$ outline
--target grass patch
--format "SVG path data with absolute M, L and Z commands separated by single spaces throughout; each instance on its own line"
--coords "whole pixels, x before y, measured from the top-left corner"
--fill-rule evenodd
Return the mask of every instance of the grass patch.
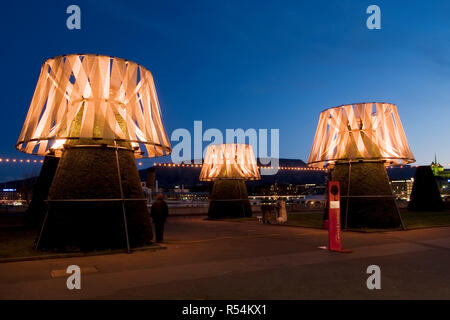
M 22 228 L 9 228 L 0 231 L 0 259 L 17 257 L 22 256 L 26 257 L 31 256 L 43 255 L 48 253 L 36 251 L 33 248 L 33 244 L 36 237 L 37 231 L 35 230 L 26 230 Z
M 446 211 L 434 212 L 422 212 L 406 211 L 401 213 L 405 226 L 409 229 L 424 228 L 431 227 L 446 226 L 450 226 L 450 210 L 444 210 Z
M 450 210 L 447 210 L 439 212 L 424 212 L 402 211 L 401 213 L 404 224 L 407 229 L 412 229 L 436 227 L 450 226 Z M 293 212 L 288 214 L 288 220 L 287 225 L 314 228 L 322 228 L 323 224 L 323 212 Z M 348 229 L 353 231 L 370 232 L 376 232 L 396 230 L 399 229 L 388 229 L 363 228 L 359 229 Z M 256 216 L 260 216 L 259 212 L 252 217 L 247 218 L 229 219 L 236 221 L 257 221 Z M 275 224 L 276 222 L 273 214 L 270 221 Z
M 439 212 L 419 212 L 407 211 L 401 212 L 401 215 L 406 228 L 409 229 L 426 228 L 444 226 L 450 226 L 450 210 L 446 210 Z M 308 227 L 321 228 L 323 224 L 323 213 L 292 213 L 288 215 L 288 224 L 297 226 Z M 390 230 L 388 229 L 361 228 L 363 229 L 355 229 L 355 231 L 376 232 Z M 391 230 L 397 230 L 396 228 Z
M 323 224 L 323 212 L 312 211 L 314 212 L 298 212 L 288 213 L 288 220 L 287 225 L 306 227 L 321 228 Z M 235 221 L 258 221 L 257 216 L 261 216 L 261 213 L 254 213 L 253 217 L 246 217 L 227 219 L 222 220 Z M 275 214 L 272 214 L 270 220 L 271 224 L 276 224 Z
M 311 212 L 307 213 L 289 213 L 288 215 L 288 219 L 287 224 L 289 225 L 305 227 L 318 228 L 322 228 L 323 226 L 323 214 L 321 211 L 320 213 L 316 212 Z
M 5 228 L 0 231 L 0 262 L 8 262 L 13 261 L 58 258 L 77 256 L 102 255 L 107 254 L 124 253 L 127 249 L 110 249 L 94 251 L 83 251 L 75 248 L 65 251 L 58 250 L 52 251 L 34 250 L 33 245 L 37 234 L 37 230 L 26 229 L 22 227 L 17 227 L 15 228 Z M 153 243 L 146 246 L 132 248 L 132 251 L 150 250 L 165 249 L 165 247 L 158 244 Z

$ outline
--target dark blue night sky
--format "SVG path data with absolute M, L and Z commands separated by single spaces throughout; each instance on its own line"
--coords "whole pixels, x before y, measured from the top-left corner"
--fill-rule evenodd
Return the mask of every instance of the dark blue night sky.
M 446 168 L 450 163 L 450 1 L 354 1 L 348 0 L 326 1 L 218 1 L 117 1 L 103 0 L 99 1 L 16 1 L 1 5 L 1 35 L 2 41 L 0 86 L 2 95 L 0 125 L 1 134 L 0 157 L 39 158 L 20 153 L 14 147 L 32 97 L 42 62 L 53 56 L 70 53 L 98 53 L 126 58 L 144 65 L 153 73 L 168 135 L 177 128 L 193 129 L 193 120 L 203 120 L 203 128 L 257 128 L 280 128 L 280 157 L 307 160 L 320 111 L 328 107 L 361 101 L 383 101 L 397 104 L 410 146 L 419 164 L 429 164 L 436 154 Z M 0 164 L 0 181 L 25 177 L 38 173 L 38 166 L 19 164 Z M 381 8 L 382 30 L 367 30 L 365 9 L 373 3 Z M 80 5 L 82 30 L 67 30 L 66 25 L 66 8 L 72 4 Z

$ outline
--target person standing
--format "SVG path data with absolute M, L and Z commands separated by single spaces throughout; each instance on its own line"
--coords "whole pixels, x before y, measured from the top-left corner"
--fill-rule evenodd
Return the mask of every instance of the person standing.
M 275 198 L 275 202 L 274 207 L 275 205 L 276 218 L 275 216 L 276 223 L 280 223 L 280 198 L 278 196 Z
M 278 219 L 278 223 L 285 224 L 287 221 L 287 215 L 286 204 L 285 200 L 284 200 L 280 198 L 278 203 L 279 213 Z
M 286 205 L 284 200 L 280 197 L 278 198 L 277 198 L 275 206 L 276 206 L 276 222 L 279 224 L 283 224 L 287 222 L 287 218 Z
M 164 225 L 168 216 L 168 208 L 167 204 L 164 200 L 164 196 L 162 194 L 158 194 L 155 201 L 152 205 L 150 214 L 152 218 L 154 225 L 156 242 L 160 244 L 163 240 L 164 230 Z

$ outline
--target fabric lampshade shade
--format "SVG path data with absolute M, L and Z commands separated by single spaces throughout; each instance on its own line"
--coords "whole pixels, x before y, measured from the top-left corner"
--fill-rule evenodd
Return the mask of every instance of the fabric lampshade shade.
M 212 181 L 216 179 L 232 179 L 255 180 L 260 179 L 260 175 L 252 146 L 247 144 L 213 144 L 208 147 L 200 175 L 200 180 L 205 181 Z
M 41 155 L 53 154 L 58 155 L 65 144 L 79 144 L 85 141 L 96 141 L 100 144 L 118 144 L 135 151 L 135 157 L 152 157 L 170 154 L 171 147 L 161 119 L 161 112 L 152 75 L 147 69 L 133 62 L 119 58 L 88 54 L 71 54 L 48 59 L 42 66 L 41 71 L 25 122 L 15 148 L 21 151 Z
M 344 105 L 327 109 L 320 114 L 319 120 L 313 144 L 307 164 L 314 167 L 332 166 L 337 162 L 364 161 L 385 161 L 386 165 L 392 164 L 397 165 L 410 163 L 415 161 L 413 154 L 410 150 L 396 106 L 389 103 L 360 103 L 356 104 Z

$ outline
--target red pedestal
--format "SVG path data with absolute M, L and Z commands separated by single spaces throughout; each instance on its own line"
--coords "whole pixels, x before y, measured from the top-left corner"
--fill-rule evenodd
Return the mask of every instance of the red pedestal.
M 340 204 L 340 185 L 338 181 L 330 181 L 328 184 L 328 229 L 329 233 L 328 250 L 332 251 L 348 253 L 353 251 L 342 249 L 341 225 Z
M 335 181 L 330 181 L 328 185 L 328 197 L 329 205 L 328 220 L 329 240 L 328 247 L 330 251 L 342 251 L 341 236 L 341 232 L 340 209 L 340 189 L 339 182 Z

